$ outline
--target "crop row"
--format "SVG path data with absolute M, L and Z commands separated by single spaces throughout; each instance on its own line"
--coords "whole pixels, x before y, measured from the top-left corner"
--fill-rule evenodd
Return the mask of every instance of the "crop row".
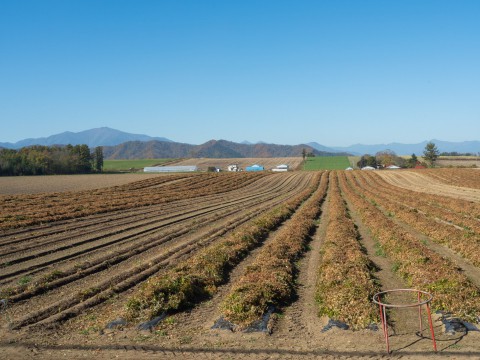
M 433 240 L 452 249 L 470 261 L 476 266 L 480 266 L 480 224 L 477 220 L 458 215 L 443 208 L 428 206 L 421 200 L 423 196 L 394 192 L 395 189 L 382 186 L 381 191 L 377 183 L 365 181 L 367 176 L 362 173 L 352 176 L 352 181 L 356 181 L 357 185 L 368 198 L 383 208 L 386 212 L 428 236 Z M 452 226 L 451 221 L 453 221 L 462 226 Z M 467 223 L 469 227 L 464 227 Z
M 85 250 L 91 256 L 92 252 L 101 253 L 111 245 L 115 246 L 115 253 L 118 255 L 128 249 L 135 251 L 138 244 L 137 240 L 157 234 L 164 233 L 167 228 L 173 225 L 181 226 L 180 232 L 187 233 L 193 229 L 193 224 L 186 227 L 180 223 L 191 223 L 191 218 L 200 218 L 204 221 L 213 221 L 224 213 L 229 214 L 248 204 L 256 202 L 260 205 L 270 201 L 275 195 L 277 191 L 283 191 L 280 199 L 305 182 L 300 176 L 280 176 L 264 181 L 259 181 L 248 187 L 248 192 L 243 193 L 238 191 L 233 194 L 224 194 L 217 196 L 209 196 L 203 205 L 192 206 L 191 202 L 181 201 L 182 206 L 178 207 L 177 202 L 168 206 L 157 206 L 131 210 L 126 213 L 125 218 L 116 215 L 104 220 L 104 215 L 86 219 L 81 222 L 51 224 L 45 232 L 34 230 L 34 236 L 27 235 L 24 240 L 16 234 L 2 237 L 2 245 L 0 249 L 0 260 L 3 264 L 0 274 L 0 280 L 9 277 L 19 272 L 19 268 L 33 270 L 28 264 L 34 264 L 36 269 L 46 261 L 54 264 L 58 268 L 59 258 L 68 254 L 75 255 Z M 146 243 L 150 248 L 158 239 Z M 91 266 L 93 261 L 91 257 L 87 263 Z M 12 265 L 23 263 L 13 268 Z M 103 257 L 109 258 L 106 252 Z
M 431 305 L 436 309 L 451 312 L 464 319 L 473 320 L 480 314 L 480 290 L 450 261 L 442 257 L 422 244 L 412 235 L 404 231 L 391 219 L 387 217 L 371 202 L 361 195 L 362 191 L 355 183 L 351 174 L 348 174 L 348 182 L 345 173 L 340 176 L 341 188 L 364 222 L 383 251 L 393 263 L 393 271 L 397 272 L 406 282 L 409 286 L 432 293 L 434 297 Z
M 90 191 L 8 196 L 2 197 L 0 208 L 0 229 L 10 228 L 81 217 L 89 215 L 164 203 L 183 199 L 227 192 L 246 186 L 266 175 L 255 173 L 243 173 L 239 174 L 202 174 L 194 176 L 180 177 L 173 175 L 176 180 L 154 189 L 150 187 L 141 187 L 135 190 L 130 189 L 136 185 L 130 185 Z M 159 181 L 164 182 L 168 175 L 159 177 Z
M 128 300 L 126 306 L 127 310 L 126 317 L 130 319 L 148 319 L 165 312 L 175 311 L 189 306 L 193 303 L 209 297 L 215 293 L 218 286 L 226 281 L 226 277 L 231 268 L 238 264 L 252 249 L 260 245 L 267 235 L 289 217 L 295 210 L 318 186 L 320 175 L 316 175 L 311 186 L 297 196 L 270 211 L 255 218 L 238 228 L 224 239 L 209 246 L 160 276 L 150 277 L 141 287 L 139 291 Z
M 261 319 L 270 307 L 278 308 L 291 301 L 295 293 L 295 284 L 296 262 L 306 248 L 307 241 L 315 226 L 315 221 L 320 213 L 321 205 L 326 194 L 328 185 L 327 173 L 324 173 L 320 185 L 313 195 L 296 211 L 292 217 L 269 241 L 260 251 L 255 258 L 253 264 L 247 267 L 243 275 L 232 288 L 222 303 L 221 308 L 225 319 L 236 325 L 237 329 L 242 329 Z
M 446 184 L 457 186 L 475 188 L 480 190 L 480 170 L 476 169 L 446 168 L 441 169 L 428 169 L 421 171 L 431 177 L 436 179 Z
M 389 183 L 376 174 L 362 172 L 363 173 L 357 175 L 369 182 L 369 188 L 380 193 L 396 194 L 397 197 L 407 200 L 419 208 L 426 207 L 430 212 L 435 211 L 437 215 L 460 226 L 465 227 L 480 228 L 480 204 L 476 202 L 444 196 L 440 193 L 436 194 L 422 193 L 407 190 Z
M 71 256 L 70 261 L 55 261 L 55 271 L 48 273 L 49 267 L 45 268 L 41 277 L 37 275 L 22 289 L 13 289 L 8 299 L 16 315 L 11 324 L 12 328 L 18 328 L 38 323 L 47 324 L 65 320 L 122 293 L 161 271 L 197 252 L 201 248 L 221 239 L 223 235 L 258 215 L 294 196 L 307 187 L 313 177 L 294 174 L 285 174 L 264 180 L 262 187 L 250 186 L 257 189 L 253 194 L 240 191 L 226 195 L 229 200 L 227 204 L 219 198 L 212 204 L 205 200 L 192 208 L 190 214 L 178 213 L 175 218 L 169 216 L 163 221 L 159 220 L 142 231 L 135 229 L 124 243 L 117 243 L 113 252 L 108 248 L 100 248 L 86 256 L 77 256 L 79 250 L 73 249 L 65 255 Z M 96 248 L 111 241 L 106 233 L 107 238 L 98 240 L 92 247 Z M 112 232 L 116 233 L 115 222 L 109 225 Z M 46 259 L 40 258 L 41 262 L 52 261 L 47 253 Z M 35 297 L 42 294 L 42 303 Z M 152 227 L 153 233 L 144 232 Z M 164 229 L 154 229 L 163 224 Z M 42 265 L 33 261 L 32 266 Z M 113 234 L 112 241 L 118 235 Z M 24 267 L 29 272 L 30 267 Z
M 354 223 L 350 217 L 345 203 L 339 189 L 337 173 L 331 172 L 330 177 L 329 195 L 327 205 L 328 221 L 324 240 L 321 249 L 321 258 L 316 293 L 316 299 L 319 305 L 319 313 L 333 319 L 342 321 L 354 329 L 364 328 L 378 321 L 378 313 L 371 300 L 374 294 L 379 291 L 379 286 L 374 277 L 374 269 L 373 265 L 364 253 L 358 240 L 359 235 Z

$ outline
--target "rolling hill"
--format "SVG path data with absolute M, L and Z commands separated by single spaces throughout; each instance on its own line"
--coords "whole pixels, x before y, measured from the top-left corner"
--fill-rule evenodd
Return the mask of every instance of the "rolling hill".
M 293 146 L 289 145 L 265 144 L 264 143 L 254 144 L 241 144 L 224 140 L 212 140 L 200 145 L 193 145 L 173 142 L 155 141 L 142 142 L 138 141 L 132 142 L 128 142 L 115 146 L 108 146 L 104 147 L 104 155 L 106 159 L 127 159 L 150 158 L 246 158 L 288 157 L 295 157 L 302 156 L 303 149 L 318 156 L 330 156 L 339 155 L 338 153 L 319 151 L 307 145 L 303 144 Z
M 106 127 L 101 127 L 87 130 L 75 133 L 69 131 L 47 137 L 26 139 L 13 143 L 0 143 L 0 147 L 14 149 L 35 145 L 43 145 L 47 146 L 58 145 L 65 145 L 69 144 L 74 145 L 86 144 L 90 147 L 103 146 L 112 146 L 131 141 L 148 141 L 153 140 L 169 142 L 172 140 L 161 137 L 152 137 L 147 135 L 126 133 L 118 130 Z

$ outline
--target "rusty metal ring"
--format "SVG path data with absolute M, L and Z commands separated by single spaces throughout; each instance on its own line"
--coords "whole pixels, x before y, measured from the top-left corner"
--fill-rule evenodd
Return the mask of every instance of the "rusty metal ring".
M 414 307 L 423 305 L 429 303 L 433 298 L 433 296 L 429 293 L 425 291 L 413 289 L 391 289 L 393 290 L 388 290 L 376 293 L 373 297 L 373 302 L 379 305 L 386 307 L 393 308 Z M 428 299 L 427 299 L 423 301 L 411 304 L 388 304 L 381 302 L 380 297 L 380 296 L 384 295 L 388 293 L 393 293 L 395 292 L 414 292 L 418 294 L 422 294 L 428 296 Z

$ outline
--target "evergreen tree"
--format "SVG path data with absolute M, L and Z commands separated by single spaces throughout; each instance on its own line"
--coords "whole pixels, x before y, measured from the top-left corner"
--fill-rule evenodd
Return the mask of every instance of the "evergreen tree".
M 433 167 L 439 155 L 439 151 L 436 146 L 433 142 L 429 142 L 425 147 L 425 149 L 423 153 L 423 157 L 430 167 Z
M 418 161 L 418 159 L 414 152 L 411 157 L 408 161 L 409 167 L 414 168 L 416 165 Z
M 102 172 L 103 168 L 104 157 L 103 152 L 103 147 L 101 146 L 97 146 L 99 147 L 96 147 L 93 155 L 94 165 L 94 169 L 98 172 Z

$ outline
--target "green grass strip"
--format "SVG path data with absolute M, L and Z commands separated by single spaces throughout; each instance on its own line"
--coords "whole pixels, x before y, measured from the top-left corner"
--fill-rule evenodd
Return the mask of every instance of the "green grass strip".
M 343 170 L 350 166 L 351 166 L 350 162 L 347 156 L 318 156 L 316 157 L 307 157 L 304 164 L 304 170 Z

